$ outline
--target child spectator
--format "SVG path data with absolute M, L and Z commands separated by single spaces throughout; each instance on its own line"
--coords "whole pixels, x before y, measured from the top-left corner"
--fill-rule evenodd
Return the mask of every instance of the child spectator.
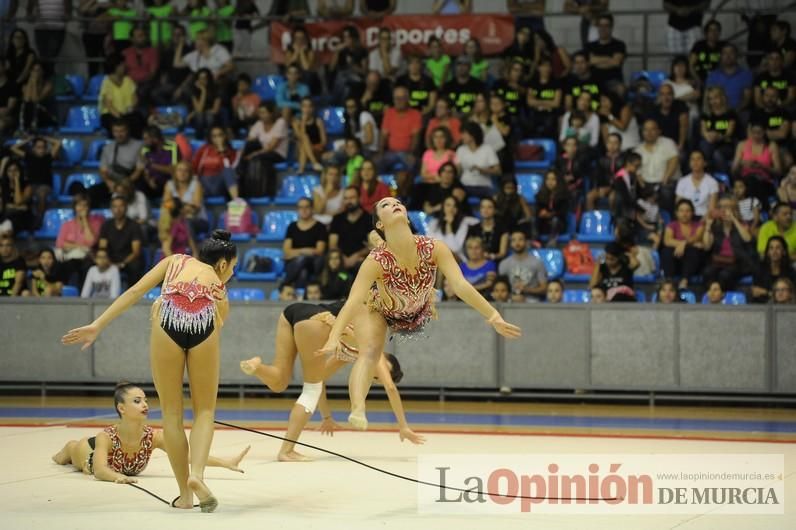
M 484 294 L 490 291 L 495 279 L 497 269 L 494 261 L 487 259 L 484 255 L 484 243 L 478 236 L 472 236 L 467 238 L 465 245 L 465 250 L 466 258 L 459 265 L 464 277 L 475 289 Z
M 706 292 L 707 303 L 715 305 L 723 304 L 724 299 L 725 295 L 725 290 L 721 282 L 717 280 L 714 280 L 709 282 L 707 291 Z
M 681 301 L 678 296 L 677 289 L 674 282 L 671 280 L 664 280 L 659 285 L 656 291 L 657 295 L 657 303 L 662 304 L 668 304 L 677 303 Z
M 346 271 L 343 265 L 343 256 L 340 250 L 330 249 L 326 257 L 324 267 L 319 276 L 319 281 L 323 295 L 323 299 L 330 300 L 336 300 L 344 298 L 348 295 L 354 276 Z
M 585 185 L 584 180 L 593 172 L 591 168 L 592 162 L 592 152 L 588 147 L 581 144 L 577 141 L 575 137 L 568 137 L 563 142 L 561 154 L 556 165 L 559 173 L 563 178 L 576 204 L 580 204 L 580 198 L 583 193 Z
M 570 193 L 562 176 L 554 170 L 548 170 L 545 176 L 544 184 L 536 196 L 537 211 L 536 216 L 536 229 L 539 235 L 549 236 L 548 247 L 556 247 L 559 235 L 567 229 L 567 219 L 570 203 Z
M 496 278 L 489 296 L 492 302 L 507 303 L 511 301 L 511 289 L 509 281 L 506 277 L 501 275 Z
M 546 294 L 546 302 L 552 304 L 558 304 L 562 303 L 564 287 L 563 283 L 559 280 L 551 280 L 548 284 Z
M 636 302 L 634 289 L 633 272 L 640 265 L 633 252 L 626 252 L 616 241 L 605 246 L 605 252 L 601 257 L 600 264 L 595 267 L 589 284 L 590 288 L 600 286 L 606 291 L 606 297 L 609 302 Z
M 57 261 L 53 250 L 49 248 L 45 248 L 39 252 L 37 267 L 32 271 L 31 275 L 29 291 L 23 292 L 23 295 L 30 295 L 34 297 L 54 297 L 61 296 L 63 285 L 62 271 L 60 265 Z
M 309 302 L 318 302 L 323 299 L 322 294 L 321 285 L 317 282 L 311 282 L 307 284 L 305 292 L 305 300 Z
M 772 302 L 775 304 L 794 304 L 796 301 L 794 290 L 794 281 L 787 278 L 780 278 L 775 282 L 773 290 Z
M 653 188 L 646 187 L 640 190 L 636 203 L 638 211 L 635 220 L 638 225 L 637 240 L 640 243 L 652 242 L 654 248 L 658 247 L 660 240 L 660 234 L 663 227 L 663 223 L 658 202 L 658 197 Z
M 470 226 L 477 223 L 477 219 L 465 216 L 462 211 L 457 200 L 454 197 L 450 196 L 443 201 L 443 205 L 440 211 L 428 222 L 427 235 L 432 238 L 442 240 L 450 249 L 453 253 L 461 258 L 464 250 L 464 244 Z
M 610 198 L 612 217 L 619 218 L 623 217 L 635 220 L 636 208 L 638 179 L 637 174 L 641 166 L 642 160 L 640 155 L 632 151 L 626 155 L 622 169 L 617 172 L 613 180 L 612 189 Z
M 761 205 L 759 199 L 748 195 L 746 185 L 743 180 L 739 179 L 733 183 L 733 195 L 738 204 L 740 218 L 744 224 L 746 224 L 752 234 L 756 236 L 759 232 L 761 217 Z
M 605 289 L 601 286 L 595 286 L 590 289 L 590 304 L 601 304 L 607 301 L 606 297 L 606 293 Z
M 106 250 L 100 248 L 95 255 L 95 264 L 89 270 L 83 285 L 81 292 L 81 298 L 115 299 L 119 296 L 121 288 L 119 271 L 117 267 L 111 263 Z
M 298 298 L 295 287 L 293 285 L 285 283 L 279 287 L 279 301 L 284 302 L 290 302 L 297 301 Z
M 512 177 L 504 177 L 501 181 L 499 190 L 495 197 L 495 203 L 498 217 L 502 219 L 503 224 L 510 230 L 517 228 L 525 229 L 526 233 L 533 235 L 534 230 L 532 210 L 523 196 L 518 193 L 518 187 L 516 179 Z
M 298 157 L 298 174 L 303 173 L 307 162 L 311 163 L 313 170 L 321 172 L 323 168 L 319 161 L 326 147 L 327 141 L 326 130 L 323 121 L 316 115 L 313 101 L 309 96 L 301 99 L 300 115 L 292 120 L 292 128 L 296 141 Z

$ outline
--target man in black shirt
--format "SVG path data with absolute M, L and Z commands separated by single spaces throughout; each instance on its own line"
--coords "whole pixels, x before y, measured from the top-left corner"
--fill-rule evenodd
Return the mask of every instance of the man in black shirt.
M 383 79 L 381 75 L 378 71 L 370 70 L 367 75 L 364 87 L 364 91 L 356 95 L 360 100 L 361 108 L 372 114 L 377 123 L 380 123 L 384 112 L 388 106 L 392 103 L 392 93 L 391 84 L 388 79 Z
M 780 51 L 776 50 L 767 53 L 766 67 L 763 72 L 756 77 L 754 84 L 754 100 L 756 108 L 762 108 L 763 104 L 763 91 L 769 87 L 773 87 L 778 90 L 779 99 L 784 107 L 791 108 L 796 101 L 796 86 L 791 72 L 784 69 L 783 56 Z
M 778 51 L 783 55 L 784 61 L 784 68 L 791 69 L 796 63 L 796 40 L 790 37 L 791 29 L 790 23 L 784 20 L 778 20 L 770 26 L 770 36 L 769 51 Z
M 699 38 L 700 29 L 705 10 L 710 7 L 710 0 L 664 0 L 664 8 L 669 15 L 666 34 L 668 51 L 673 54 L 684 55 L 688 53 Z
M 7 235 L 5 235 L 0 238 L 0 296 L 19 296 L 24 288 L 26 271 L 25 261 L 16 253 L 13 238 Z
M 434 111 L 437 97 L 436 86 L 431 78 L 423 73 L 423 66 L 421 58 L 416 55 L 411 55 L 408 60 L 407 73 L 397 79 L 396 86 L 403 86 L 409 91 L 409 105 L 422 113 L 425 117 L 429 115 Z
M 680 150 L 684 150 L 687 138 L 688 126 L 688 109 L 685 103 L 674 98 L 674 91 L 670 84 L 663 84 L 659 90 L 658 102 L 652 111 L 644 119 L 654 119 L 658 124 L 661 130 L 661 135 L 671 139 L 675 142 Z
M 725 43 L 720 40 L 721 30 L 721 24 L 715 20 L 710 20 L 704 27 L 705 39 L 698 41 L 692 48 L 689 55 L 689 60 L 690 70 L 693 77 L 700 80 L 704 84 L 708 74 L 718 66 L 721 56 L 721 51 Z
M 327 241 L 327 235 L 326 226 L 314 219 L 313 215 L 312 200 L 305 197 L 297 202 L 298 219 L 288 226 L 283 244 L 283 251 L 285 262 L 285 275 L 284 284 L 291 284 L 297 287 L 303 287 L 322 270 Z
M 789 147 L 789 141 L 791 138 L 791 119 L 788 112 L 782 107 L 779 95 L 779 91 L 773 86 L 769 86 L 763 91 L 762 98 L 761 107 L 753 112 L 751 121 L 766 124 L 766 135 L 770 141 L 777 142 L 779 146 L 784 168 L 792 165 L 793 159 Z
M 368 235 L 372 228 L 370 218 L 359 205 L 359 189 L 355 186 L 348 186 L 343 193 L 343 203 L 345 207 L 345 211 L 334 216 L 329 229 L 329 250 L 340 250 L 343 256 L 343 267 L 351 272 L 355 272 L 367 256 L 369 251 L 367 244 Z
M 482 81 L 471 76 L 470 71 L 471 65 L 469 56 L 461 55 L 456 60 L 456 64 L 454 72 L 454 78 L 445 84 L 443 88 L 444 95 L 452 104 L 460 118 L 467 117 L 471 111 L 478 93 L 484 93 L 486 89 L 485 85 Z
M 612 32 L 614 24 L 613 16 L 609 14 L 602 14 L 598 19 L 597 25 L 599 37 L 597 41 L 590 42 L 585 49 L 589 54 L 589 60 L 593 70 L 593 74 L 601 89 L 613 91 L 620 95 L 624 95 L 624 81 L 622 69 L 627 52 L 625 43 L 613 37 Z
M 100 229 L 99 242 L 99 248 L 107 250 L 110 261 L 117 266 L 120 272 L 126 275 L 127 285 L 131 286 L 140 279 L 143 273 L 142 252 L 142 235 L 138 224 L 127 217 L 127 202 L 123 196 L 114 194 L 111 200 L 112 219 L 106 220 Z
M 21 98 L 20 88 L 14 80 L 8 77 L 7 72 L 7 67 L 5 61 L 0 61 L 0 134 L 8 130 L 12 130 L 15 126 L 17 114 L 17 106 Z
M 588 54 L 584 52 L 578 52 L 573 55 L 573 64 L 572 73 L 566 82 L 566 86 L 564 94 L 565 106 L 566 110 L 570 111 L 574 109 L 575 102 L 582 92 L 589 92 L 592 96 L 592 109 L 596 111 L 599 107 L 600 96 L 601 88 L 592 74 Z

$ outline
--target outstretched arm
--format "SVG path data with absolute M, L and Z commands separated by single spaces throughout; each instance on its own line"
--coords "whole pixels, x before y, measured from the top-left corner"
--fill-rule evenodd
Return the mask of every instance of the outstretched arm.
M 425 443 L 425 438 L 413 432 L 410 427 L 406 419 L 402 401 L 396 385 L 392 378 L 384 355 L 382 355 L 379 360 L 376 367 L 376 375 L 381 383 L 384 387 L 388 397 L 389 402 L 399 426 L 399 434 L 401 441 L 407 439 L 411 442 L 419 445 Z

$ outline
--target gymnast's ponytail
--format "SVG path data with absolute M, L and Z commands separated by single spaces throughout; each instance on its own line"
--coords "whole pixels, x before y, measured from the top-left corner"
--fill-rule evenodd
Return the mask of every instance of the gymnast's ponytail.
M 203 242 L 199 251 L 199 260 L 214 267 L 219 260 L 224 259 L 231 261 L 237 254 L 237 248 L 235 244 L 231 242 L 231 233 L 225 230 L 218 229 L 213 231 L 210 237 Z

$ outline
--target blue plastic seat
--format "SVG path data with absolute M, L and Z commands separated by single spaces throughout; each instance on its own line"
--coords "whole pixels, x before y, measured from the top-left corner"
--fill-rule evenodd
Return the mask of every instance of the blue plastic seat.
M 81 75 L 71 74 L 67 74 L 63 76 L 66 83 L 70 86 L 71 94 L 67 94 L 56 96 L 56 101 L 72 101 L 81 97 L 85 87 L 85 80 Z
M 252 248 L 246 252 L 237 267 L 236 278 L 240 281 L 275 281 L 282 273 L 284 269 L 284 257 L 281 249 L 271 248 Z M 273 265 L 272 271 L 267 272 L 247 272 L 245 269 L 255 256 L 270 259 Z
M 101 216 L 105 219 L 111 219 L 112 217 L 112 212 L 110 208 L 104 208 L 102 209 L 91 209 L 90 212 L 91 215 L 97 215 Z
M 261 231 L 256 238 L 258 242 L 281 241 L 285 238 L 287 228 L 290 224 L 298 219 L 298 214 L 294 211 L 285 210 L 283 211 L 269 211 L 264 217 Z
M 192 139 L 188 141 L 191 147 L 192 155 L 193 156 L 195 156 L 198 151 L 206 142 L 200 139 Z
M 591 299 L 591 294 L 590 290 L 586 289 L 564 289 L 563 295 L 562 302 L 568 304 L 586 304 L 590 303 Z
M 515 167 L 517 170 L 526 169 L 545 169 L 554 164 L 557 154 L 555 140 L 547 138 L 540 138 L 536 139 L 532 138 L 530 139 L 524 139 L 520 141 L 520 145 L 537 145 L 543 148 L 544 154 L 540 160 L 515 160 Z
M 145 294 L 145 299 L 151 301 L 156 299 L 160 296 L 161 292 L 161 288 L 159 287 L 154 287 Z
M 65 222 L 74 218 L 74 211 L 70 208 L 59 208 L 57 209 L 50 209 L 45 212 L 41 228 L 34 233 L 35 239 L 55 239 L 57 236 L 61 226 Z
M 98 74 L 90 78 L 86 91 L 82 98 L 83 100 L 90 101 L 98 101 L 100 89 L 103 81 L 104 81 L 105 75 L 101 74 Z
M 83 157 L 83 142 L 77 138 L 63 138 L 61 141 L 61 155 L 60 159 L 54 162 L 54 166 L 61 167 L 73 167 L 79 164 Z
M 631 85 L 643 77 L 649 80 L 652 90 L 648 97 L 654 97 L 658 92 L 661 86 L 668 76 L 667 72 L 655 70 L 639 70 L 631 73 L 630 80 Z
M 254 288 L 232 288 L 227 291 L 229 301 L 265 301 L 265 294 L 263 290 Z
M 547 272 L 547 276 L 549 280 L 560 278 L 564 273 L 565 267 L 563 254 L 561 250 L 557 249 L 531 249 L 530 253 L 542 261 Z
M 421 211 L 408 211 L 407 214 L 410 222 L 414 228 L 417 233 L 421 235 L 426 235 L 428 228 L 428 216 L 425 212 Z
M 230 141 L 230 145 L 234 150 L 238 151 L 244 148 L 245 144 L 245 141 L 241 139 L 233 139 L 231 140 Z
M 581 219 L 579 232 L 577 237 L 579 241 L 590 243 L 607 243 L 614 240 L 614 229 L 610 212 L 603 210 L 595 210 L 584 213 Z
M 101 128 L 99 112 L 96 106 L 78 106 L 70 108 L 67 117 L 65 126 L 60 128 L 61 133 L 78 134 L 89 134 Z
M 69 285 L 63 285 L 61 291 L 61 297 L 79 297 L 80 295 L 79 289 L 75 286 Z
M 644 291 L 639 290 L 635 290 L 635 294 L 637 302 L 644 303 L 646 302 L 646 295 Z
M 284 178 L 281 188 L 274 200 L 274 204 L 279 205 L 288 205 L 295 206 L 299 199 L 306 197 L 312 197 L 312 188 L 309 183 L 304 176 L 290 175 Z
M 747 301 L 746 296 L 743 292 L 737 291 L 727 291 L 721 304 L 728 305 L 746 305 Z M 704 293 L 702 300 L 702 304 L 709 304 L 707 293 Z
M 718 181 L 719 185 L 723 188 L 723 191 L 732 191 L 732 185 L 731 181 L 729 177 L 726 173 L 712 173 L 713 178 Z
M 254 82 L 253 91 L 258 94 L 263 101 L 275 101 L 278 87 L 286 81 L 282 75 L 264 75 L 256 77 Z
M 638 284 L 654 284 L 659 280 L 660 276 L 661 269 L 660 264 L 660 257 L 658 251 L 653 249 L 651 252 L 655 267 L 654 271 L 650 274 L 646 275 L 634 275 L 634 282 Z
M 542 175 L 533 173 L 518 173 L 516 177 L 518 188 L 518 193 L 530 204 L 534 204 L 536 195 L 543 185 L 544 178 Z
M 69 191 L 71 185 L 79 182 L 86 190 L 91 187 L 102 182 L 100 175 L 96 173 L 76 173 L 68 176 L 63 188 L 61 195 L 59 197 L 59 201 L 65 202 L 69 202 L 73 199 Z
M 251 240 L 253 236 L 249 233 L 231 233 L 231 240 L 237 242 L 247 242 Z M 226 212 L 224 212 L 219 215 L 219 219 L 217 225 L 218 228 L 226 230 Z M 256 211 L 251 208 L 251 220 L 252 226 L 259 226 L 259 217 Z
M 160 106 L 156 107 L 156 112 L 161 115 L 178 114 L 180 117 L 180 121 L 187 134 L 193 134 L 195 131 L 191 128 L 186 127 L 187 125 L 188 109 L 182 105 L 175 105 L 171 106 Z M 180 127 L 165 127 L 161 131 L 167 135 L 173 135 L 177 133 Z
M 105 139 L 98 139 L 91 142 L 90 144 L 85 158 L 82 162 L 82 166 L 88 168 L 99 168 L 101 155 L 103 148 L 111 140 Z
M 345 127 L 345 111 L 343 107 L 328 107 L 322 111 L 321 116 L 328 135 L 333 136 L 339 136 L 343 135 Z

